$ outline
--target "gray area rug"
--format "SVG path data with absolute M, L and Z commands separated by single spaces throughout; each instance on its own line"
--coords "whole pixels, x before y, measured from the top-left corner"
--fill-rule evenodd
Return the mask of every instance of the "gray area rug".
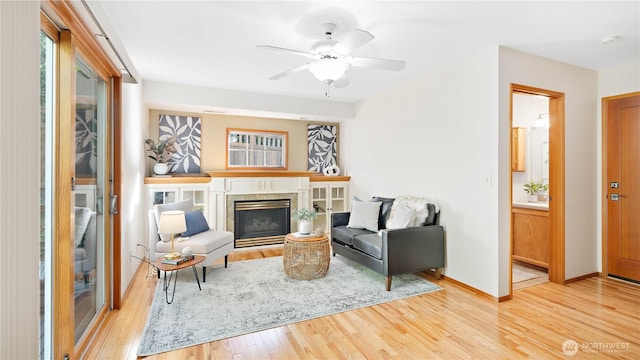
M 514 268 L 513 267 L 512 282 L 512 283 L 516 283 L 521 282 L 539 277 L 539 276 L 533 273 L 528 272 Z
M 340 256 L 332 257 L 327 276 L 310 281 L 290 279 L 284 272 L 281 257 L 234 262 L 230 262 L 227 269 L 223 267 L 208 268 L 206 284 L 201 282 L 202 290 L 198 291 L 193 271 L 186 269 L 180 271 L 173 304 L 166 304 L 162 279 L 159 280 L 138 351 L 138 356 L 146 356 L 285 325 L 301 321 L 440 290 L 438 286 L 413 274 L 394 276 L 391 291 L 385 291 L 384 276 Z M 201 277 L 201 266 L 197 270 Z

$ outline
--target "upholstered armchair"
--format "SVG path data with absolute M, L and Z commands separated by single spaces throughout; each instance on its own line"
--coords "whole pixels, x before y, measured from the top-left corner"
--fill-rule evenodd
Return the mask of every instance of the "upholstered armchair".
M 96 213 L 90 209 L 85 207 L 75 207 L 75 222 L 74 245 L 74 256 L 75 264 L 74 271 L 78 277 L 82 274 L 85 282 L 92 280 L 89 275 L 91 271 L 96 268 L 96 258 L 97 254 L 96 241 Z
M 203 282 L 206 281 L 206 267 L 214 264 L 215 260 L 224 257 L 224 266 L 227 267 L 228 259 L 228 255 L 234 248 L 234 236 L 232 232 L 210 229 L 203 214 L 195 208 L 191 199 L 180 201 L 181 202 L 155 205 L 153 209 L 148 211 L 148 233 L 150 256 L 150 261 L 155 262 L 159 257 L 171 252 L 171 234 L 158 234 L 158 225 L 161 213 L 165 211 L 174 210 L 180 210 L 184 211 L 187 225 L 187 232 L 175 236 L 177 236 L 174 242 L 174 250 L 179 253 L 186 247 L 190 247 L 194 254 L 206 256 L 206 260 L 201 264 L 203 265 L 202 272 Z

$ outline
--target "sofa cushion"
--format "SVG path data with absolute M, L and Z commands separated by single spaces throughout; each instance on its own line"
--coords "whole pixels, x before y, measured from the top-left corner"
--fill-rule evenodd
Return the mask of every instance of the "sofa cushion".
M 209 226 L 206 220 L 202 211 L 196 210 L 195 211 L 187 212 L 185 214 L 185 219 L 187 230 L 181 235 L 185 237 L 189 237 L 205 231 L 209 230 Z
M 378 223 L 379 221 L 379 229 L 386 229 L 386 224 L 391 212 L 391 208 L 394 202 L 394 198 L 388 198 L 376 196 L 372 198 L 372 201 L 378 201 L 382 203 L 380 209 L 380 213 Z
M 233 233 L 224 231 L 209 230 L 192 236 L 186 240 L 180 241 L 174 241 L 174 251 L 181 252 L 183 248 L 190 247 L 194 254 L 201 254 L 205 255 L 217 249 L 234 241 Z M 159 253 L 171 253 L 171 242 L 164 242 L 160 241 L 156 243 L 156 251 Z
M 371 234 L 371 232 L 367 230 L 363 229 L 347 228 L 349 227 L 342 225 L 344 226 L 339 226 L 332 228 L 331 232 L 332 238 L 333 238 L 347 245 L 353 245 L 353 238 L 356 236 L 366 234 Z
M 354 197 L 351 206 L 351 211 L 347 227 L 359 229 L 364 229 L 376 232 L 379 230 L 378 224 L 381 202 L 374 201 L 364 202 L 360 201 L 358 198 Z
M 416 217 L 415 210 L 408 207 L 402 203 L 394 203 L 393 208 L 394 210 L 389 218 L 386 223 L 386 229 L 397 229 L 406 228 L 414 224 L 415 218 Z
M 193 204 L 193 199 L 188 199 L 183 201 L 165 204 L 158 204 L 154 206 L 154 213 L 157 227 L 159 226 L 160 220 L 160 214 L 165 211 L 176 210 L 181 210 L 187 213 L 196 210 Z M 159 234 L 161 240 L 166 242 L 171 240 L 171 234 Z
M 382 259 L 382 237 L 375 233 L 372 234 L 367 234 L 355 236 L 353 240 L 353 247 L 369 255 L 378 259 Z

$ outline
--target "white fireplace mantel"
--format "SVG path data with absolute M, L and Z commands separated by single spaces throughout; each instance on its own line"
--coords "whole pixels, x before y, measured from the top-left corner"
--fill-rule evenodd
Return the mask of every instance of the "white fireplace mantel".
M 261 196 L 273 194 L 297 194 L 296 202 L 298 206 L 310 208 L 312 206 L 310 194 L 310 178 L 307 176 L 291 176 L 259 177 L 255 176 L 243 177 L 233 174 L 236 176 L 226 177 L 219 176 L 213 177 L 210 183 L 210 193 L 209 200 L 211 209 L 215 209 L 212 216 L 215 220 L 215 228 L 233 232 L 233 229 L 227 229 L 227 208 L 231 205 L 228 201 L 230 196 L 247 195 L 256 195 L 256 199 Z

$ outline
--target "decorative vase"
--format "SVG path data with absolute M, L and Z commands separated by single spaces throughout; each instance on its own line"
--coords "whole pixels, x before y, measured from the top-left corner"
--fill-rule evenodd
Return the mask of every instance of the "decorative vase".
M 299 223 L 299 232 L 304 235 L 307 235 L 311 233 L 312 229 L 312 225 L 310 220 L 300 220 Z
M 528 202 L 534 203 L 538 202 L 538 198 L 537 194 L 529 194 L 527 200 L 528 198 Z
M 168 164 L 164 163 L 156 163 L 153 168 L 155 174 L 160 175 L 168 174 L 169 170 Z

